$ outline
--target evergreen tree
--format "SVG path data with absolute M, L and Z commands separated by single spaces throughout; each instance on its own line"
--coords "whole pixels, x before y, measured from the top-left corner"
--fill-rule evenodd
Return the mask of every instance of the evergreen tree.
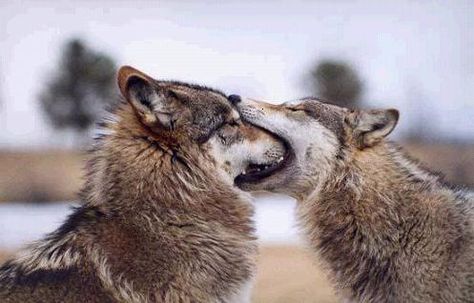
M 342 61 L 330 60 L 321 60 L 311 71 L 311 87 L 312 91 L 315 95 L 335 104 L 346 107 L 353 108 L 358 106 L 363 89 L 363 85 L 356 71 L 348 64 Z
M 40 96 L 41 107 L 48 119 L 55 128 L 60 129 L 70 129 L 76 132 L 80 135 L 86 134 L 97 119 L 105 105 L 114 101 L 117 95 L 116 91 L 115 78 L 116 66 L 112 58 L 103 53 L 97 52 L 87 46 L 84 42 L 79 39 L 72 39 L 66 43 L 63 49 L 58 68 L 50 79 Z

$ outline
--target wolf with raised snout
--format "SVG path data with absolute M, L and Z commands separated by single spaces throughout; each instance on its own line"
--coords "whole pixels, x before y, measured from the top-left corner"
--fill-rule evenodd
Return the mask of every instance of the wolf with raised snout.
M 242 174 L 235 180 L 240 187 L 247 190 L 266 190 L 288 194 L 298 199 L 297 210 L 299 222 L 313 249 L 327 267 L 340 295 L 351 302 L 440 302 L 461 303 L 474 302 L 474 196 L 471 191 L 446 185 L 440 177 L 433 174 L 408 157 L 385 138 L 396 126 L 399 115 L 397 110 L 350 110 L 310 98 L 274 105 L 245 98 L 236 103 L 243 119 L 275 134 L 285 141 L 288 151 L 275 174 L 262 179 L 255 179 Z
M 81 193 L 82 206 L 78 207 L 60 228 L 5 264 L 0 269 L 0 301 L 5 303 L 22 302 L 117 302 L 144 303 L 148 302 L 187 303 L 249 302 L 257 249 L 252 219 L 253 209 L 248 195 L 234 186 L 234 179 L 248 165 L 272 165 L 285 153 L 284 146 L 272 136 L 257 128 L 241 123 L 238 112 L 233 108 L 226 95 L 214 89 L 172 81 L 158 81 L 131 67 L 124 67 L 119 70 L 118 82 L 124 100 L 112 113 L 112 117 L 102 125 L 103 131 L 97 140 L 87 167 L 87 181 Z

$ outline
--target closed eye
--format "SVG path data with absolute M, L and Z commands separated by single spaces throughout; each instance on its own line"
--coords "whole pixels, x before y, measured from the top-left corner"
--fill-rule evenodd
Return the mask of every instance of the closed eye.
M 301 108 L 291 107 L 287 107 L 287 109 L 293 112 L 305 111 L 305 110 Z
M 241 125 L 241 122 L 242 124 L 240 117 L 239 119 L 235 119 L 231 121 L 228 122 L 229 125 L 233 127 L 237 127 Z

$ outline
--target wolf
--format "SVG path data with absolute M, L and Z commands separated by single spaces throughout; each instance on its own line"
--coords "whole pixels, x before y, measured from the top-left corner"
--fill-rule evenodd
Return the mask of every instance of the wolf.
M 350 110 L 313 98 L 306 98 L 278 105 L 274 105 L 242 97 L 236 105 L 243 119 L 274 134 L 284 141 L 287 149 L 284 159 L 270 176 L 262 179 L 255 179 L 242 174 L 236 178 L 236 183 L 243 189 L 250 191 L 265 190 L 287 194 L 297 199 L 297 213 L 299 224 L 312 249 L 326 267 L 339 295 L 348 302 L 474 302 L 474 196 L 471 191 L 447 185 L 441 177 L 430 172 L 417 162 L 409 157 L 398 147 L 386 139 L 398 123 L 399 113 L 396 109 L 376 110 Z
M 118 84 L 124 100 L 112 111 L 113 115 L 103 123 L 87 166 L 86 182 L 80 196 L 82 203 L 58 229 L 5 264 L 0 269 L 0 302 L 125 302 L 130 303 L 167 302 L 248 302 L 254 273 L 257 248 L 252 218 L 253 208 L 248 194 L 234 186 L 234 178 L 250 165 L 273 165 L 285 154 L 284 145 L 268 132 L 242 123 L 228 96 L 217 90 L 201 86 L 172 81 L 160 81 L 126 65 L 118 71 Z

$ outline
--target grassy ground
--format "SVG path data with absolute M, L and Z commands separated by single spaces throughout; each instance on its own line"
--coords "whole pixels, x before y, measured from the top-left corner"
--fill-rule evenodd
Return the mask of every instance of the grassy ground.
M 302 303 L 328 303 L 337 302 L 329 285 L 324 275 L 319 268 L 315 265 L 314 258 L 305 250 L 299 247 L 281 246 L 267 246 L 261 248 L 261 253 L 260 257 L 256 284 L 254 289 L 253 302 L 262 303 L 289 303 L 293 302 Z M 4 253 L 0 253 L 0 263 L 6 259 L 8 254 Z
M 62 151 L 0 151 L 0 201 L 28 201 L 33 202 L 73 200 L 77 198 L 76 194 L 82 183 L 84 155 L 78 152 Z M 449 181 L 460 184 L 474 186 L 474 145 L 426 144 L 418 144 L 410 143 L 403 145 L 410 154 L 426 163 L 427 167 L 444 173 Z
M 264 303 L 286 303 L 290 302 L 305 303 L 324 303 L 337 302 L 333 292 L 325 276 L 316 264 L 315 259 L 307 250 L 298 247 L 286 246 L 268 246 L 261 248 L 261 254 L 259 260 L 257 279 L 254 291 L 253 302 Z
M 10 254 L 4 252 L 0 252 L 0 264 L 3 263 Z
M 33 152 L 25 151 L 0 151 L 0 201 L 18 201 L 29 202 L 62 201 L 73 200 L 77 198 L 77 193 L 82 183 L 82 168 L 84 164 L 84 155 L 76 152 L 62 151 Z

